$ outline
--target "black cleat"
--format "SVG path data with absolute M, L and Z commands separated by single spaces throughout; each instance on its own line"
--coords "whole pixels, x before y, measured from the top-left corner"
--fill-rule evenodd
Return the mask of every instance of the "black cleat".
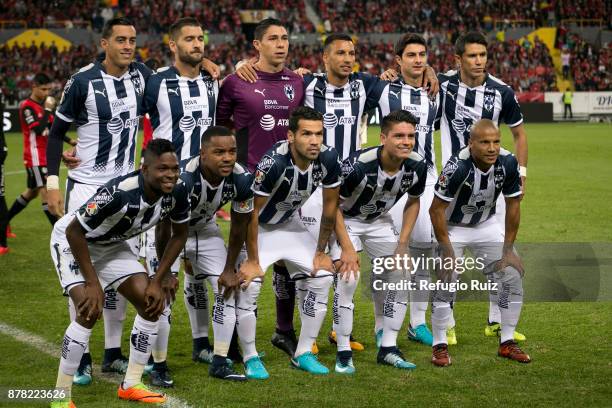
M 294 355 L 297 347 L 297 339 L 294 331 L 284 332 L 280 332 L 277 330 L 274 334 L 271 340 L 271 344 L 288 354 L 292 359 Z
M 159 387 L 168 388 L 173 387 L 174 383 L 171 377 L 170 372 L 165 361 L 162 363 L 156 363 L 152 371 L 150 372 L 149 377 L 151 385 Z
M 209 368 L 209 375 L 212 377 L 224 380 L 231 381 L 238 381 L 236 382 L 248 381 L 245 375 L 237 373 L 230 365 L 226 364 L 211 364 Z
M 122 355 L 121 356 L 112 361 L 104 361 L 101 367 L 101 371 L 107 373 L 113 372 L 115 373 L 124 374 L 127 370 L 129 359 Z

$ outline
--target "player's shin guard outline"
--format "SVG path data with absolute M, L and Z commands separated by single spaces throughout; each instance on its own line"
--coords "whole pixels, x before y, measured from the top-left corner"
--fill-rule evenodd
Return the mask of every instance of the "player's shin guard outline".
M 317 273 L 324 276 L 312 278 L 306 278 L 296 282 L 297 289 L 300 294 L 299 308 L 301 320 L 301 329 L 298 343 L 294 357 L 297 357 L 311 350 L 313 344 L 319 332 L 327 311 L 327 304 L 329 291 L 333 280 L 331 275 L 322 275 L 330 273 L 326 271 L 318 271 Z
M 350 343 L 350 336 L 353 328 L 354 312 L 354 306 L 353 299 L 357 287 L 359 276 L 359 272 L 356 279 L 352 273 L 348 282 L 342 277 L 338 275 L 334 275 L 335 285 L 333 308 L 333 328 L 336 333 L 338 351 L 346 351 L 351 350 Z
M 243 362 L 251 358 L 258 355 L 256 348 L 256 317 L 257 301 L 261 288 L 261 280 L 259 279 L 251 282 L 247 288 L 239 293 L 236 300 L 237 327 L 237 332 L 243 355 Z
M 127 299 L 117 291 L 111 288 L 109 288 L 105 293 L 103 313 L 105 338 L 105 349 L 120 348 L 124 323 L 126 317 L 127 305 Z

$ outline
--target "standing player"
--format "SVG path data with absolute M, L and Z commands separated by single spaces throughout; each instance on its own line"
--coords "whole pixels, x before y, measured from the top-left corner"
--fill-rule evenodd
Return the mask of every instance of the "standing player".
M 490 263 L 483 269 L 489 281 L 499 285 L 496 300 L 501 312 L 501 326 L 499 355 L 523 363 L 530 363 L 530 357 L 520 349 L 514 339 L 515 328 L 519 319 L 523 298 L 522 277 L 524 273 L 521 261 L 513 248 L 518 231 L 520 219 L 521 181 L 517 159 L 509 152 L 500 148 L 501 134 L 495 122 L 489 119 L 482 119 L 472 124 L 468 146 L 452 156 L 444 167 L 435 187 L 435 196 L 429 211 L 437 240 L 444 260 L 462 257 L 466 247 L 478 258 Z M 457 291 L 437 290 L 432 294 L 433 364 L 437 366 L 447 366 L 452 363 L 448 353 L 447 328 L 455 297 Z M 505 228 L 494 218 L 496 202 L 501 192 L 506 200 Z M 458 273 L 453 268 L 444 279 L 447 283 L 458 282 Z
M 397 110 L 384 117 L 381 124 L 381 146 L 373 147 L 358 151 L 348 157 L 342 164 L 343 183 L 340 189 L 341 204 L 336 221 L 336 235 L 342 251 L 341 257 L 337 250 L 337 245 L 333 245 L 334 260 L 339 260 L 340 264 L 334 299 L 334 328 L 337 335 L 338 351 L 335 372 L 350 374 L 355 372 L 349 339 L 353 324 L 353 298 L 359 278 L 359 268 L 352 270 L 345 262 L 357 264 L 359 259 L 355 251 L 361 251 L 364 247 L 371 260 L 408 253 L 409 239 L 419 212 L 420 203 L 419 198 L 424 190 L 428 172 L 426 160 L 414 150 L 417 118 L 407 111 Z M 405 316 L 408 298 L 407 290 L 387 290 L 375 283 L 385 281 L 400 283 L 404 274 L 399 270 L 392 270 L 378 275 L 371 273 L 375 300 L 382 295 L 384 300 L 384 316 L 382 337 L 377 359 L 379 363 L 403 369 L 415 369 L 415 364 L 405 361 L 397 345 L 397 337 Z M 388 212 L 406 194 L 408 198 L 404 203 L 403 217 L 399 234 Z
M 201 136 L 211 126 L 215 124 L 215 113 L 219 89 L 218 81 L 214 79 L 210 73 L 202 68 L 204 52 L 203 32 L 200 24 L 195 18 L 181 18 L 171 25 L 169 31 L 169 47 L 174 56 L 174 62 L 172 66 L 161 68 L 148 79 L 144 99 L 145 109 L 149 114 L 153 131 L 153 139 L 166 139 L 171 141 L 181 162 L 199 153 Z M 194 294 L 207 293 L 203 282 L 197 282 L 190 268 L 186 267 L 184 287 L 185 295 L 185 304 L 192 326 L 195 360 L 211 363 L 213 353 L 209 353 L 208 324 L 204 333 L 194 331 L 196 316 L 202 308 L 200 316 L 208 321 L 209 308 L 207 298 L 202 302 L 193 302 Z M 160 318 L 160 333 L 152 355 L 155 363 L 151 375 L 153 385 L 170 386 L 172 383 L 166 363 L 167 347 L 170 330 L 170 319 L 171 311 L 169 307 Z M 145 254 L 149 265 L 157 263 L 153 230 L 146 234 L 145 245 Z M 179 269 L 178 259 L 172 269 L 178 275 Z
M 101 45 L 105 52 L 104 60 L 95 62 L 81 69 L 68 80 L 50 133 L 47 154 L 48 165 L 47 198 L 50 212 L 58 216 L 64 213 L 58 179 L 62 141 L 74 121 L 78 137 L 76 156 L 80 162 L 77 168 L 69 169 L 66 190 L 66 211 L 71 212 L 80 207 L 101 185 L 118 176 L 127 174 L 134 169 L 135 152 L 139 121 L 143 111 L 144 86 L 151 72 L 145 65 L 133 61 L 136 44 L 136 31 L 131 22 L 124 18 L 115 18 L 107 23 L 102 34 Z M 121 353 L 121 336 L 127 301 L 113 289 L 106 293 L 104 313 L 105 349 L 102 371 L 126 372 L 127 360 Z M 77 384 L 89 384 L 91 380 L 91 357 L 87 349 L 75 378 Z M 75 319 L 75 306 L 70 302 L 71 321 Z
M 228 76 L 221 85 L 217 114 L 217 123 L 235 129 L 238 151 L 238 162 L 245 165 L 249 171 L 253 171 L 265 152 L 269 150 L 274 143 L 286 139 L 290 114 L 294 109 L 302 104 L 304 93 L 304 83 L 301 77 L 285 67 L 289 44 L 287 30 L 279 20 L 269 18 L 261 21 L 255 29 L 253 44 L 258 53 L 259 59 L 254 68 L 258 78 L 257 83 L 246 83 L 235 74 Z M 297 341 L 292 322 L 295 298 L 295 285 L 290 283 L 288 272 L 285 266 L 274 264 L 273 286 L 276 294 L 277 322 L 276 331 L 272 339 L 272 344 L 293 356 Z
M 328 294 L 332 281 L 333 266 L 329 257 L 325 252 L 328 240 L 333 229 L 338 205 L 338 192 L 341 181 L 340 166 L 337 152 L 323 144 L 323 130 L 322 115 L 311 108 L 299 107 L 292 112 L 289 122 L 288 140 L 278 143 L 263 156 L 257 167 L 254 187 L 255 199 L 253 216 L 249 225 L 251 237 L 259 234 L 257 239 L 248 242 L 258 247 L 251 249 L 250 254 L 258 254 L 258 258 L 250 259 L 248 263 L 259 265 L 264 272 L 274 262 L 283 260 L 291 277 L 296 283 L 298 295 L 298 307 L 302 324 L 298 343 L 291 362 L 294 367 L 315 374 L 326 374 L 330 371 L 319 362 L 311 351 L 312 345 L 318 334 L 326 314 Z M 297 212 L 319 185 L 323 186 L 323 211 L 319 236 L 316 240 L 304 226 Z M 251 349 L 243 350 L 245 356 L 257 356 L 254 342 Z M 286 242 L 292 242 L 291 250 L 287 251 Z
M 51 88 L 51 80 L 45 73 L 39 73 L 34 76 L 31 96 L 20 104 L 19 113 L 24 145 L 23 157 L 27 175 L 27 187 L 13 203 L 8 214 L 8 222 L 25 208 L 29 202 L 40 194 L 41 198 L 43 211 L 52 225 L 57 221 L 57 217 L 49 212 L 47 205 L 47 192 L 45 188 L 47 173 L 47 162 L 46 157 L 47 139 L 54 117 L 52 112 L 55 107 L 55 102 L 49 95 Z M 63 140 L 75 146 L 75 143 L 69 137 L 65 136 Z
M 396 55 L 395 59 L 400 68 L 399 78 L 385 87 L 378 104 L 382 118 L 394 111 L 400 109 L 406 110 L 415 116 L 418 121 L 416 128 L 417 136 L 415 142 L 414 151 L 424 158 L 427 166 L 427 178 L 424 192 L 420 199 L 420 209 L 429 209 L 434 195 L 433 191 L 437 176 L 433 136 L 434 124 L 437 112 L 438 98 L 430 100 L 425 89 L 421 86 L 423 74 L 427 66 L 427 43 L 420 35 L 411 33 L 403 36 L 396 45 L 395 50 Z M 410 324 L 408 330 L 408 338 L 432 346 L 432 335 L 426 324 L 426 313 L 429 300 L 429 291 L 410 290 Z M 416 251 L 421 252 L 425 255 L 430 254 L 433 238 L 430 218 L 426 210 L 420 210 L 411 237 L 411 245 Z M 398 230 L 402 228 L 403 217 L 408 195 L 404 195 L 390 211 L 395 226 Z M 411 276 L 413 282 L 429 281 L 429 271 L 424 268 L 418 268 Z M 377 329 L 377 340 L 382 338 L 380 329 Z
M 214 377 L 228 380 L 241 381 L 246 379 L 244 375 L 237 374 L 228 363 L 228 354 L 235 326 L 244 350 L 249 350 L 250 343 L 254 343 L 256 322 L 255 311 L 256 298 L 261 282 L 252 282 L 248 289 L 235 296 L 233 291 L 239 286 L 238 276 L 235 270 L 238 257 L 245 240 L 248 224 L 253 208 L 253 175 L 236 162 L 237 147 L 235 137 L 226 127 L 212 126 L 205 131 L 202 137 L 200 154 L 186 161 L 181 177 L 191 188 L 189 194 L 191 201 L 191 218 L 188 239 L 185 250 L 186 257 L 193 266 L 193 279 L 202 291 L 206 291 L 205 281 L 209 282 L 215 295 L 213 314 L 214 349 L 209 374 Z M 216 211 L 231 200 L 232 210 L 228 249 L 215 219 Z M 208 335 L 208 309 L 197 309 L 195 314 L 190 313 L 192 330 Z M 244 359 L 247 378 L 260 379 L 257 368 L 261 365 L 260 357 L 256 355 Z M 189 292 L 185 290 L 186 303 L 191 305 L 201 302 L 202 292 Z
M 3 126 L 0 126 L 0 256 L 7 254 L 9 250 L 7 242 L 8 214 L 5 196 L 4 163 L 8 153 Z M 4 106 L 4 94 L 0 88 L 0 118 L 3 118 Z
M 525 189 L 528 153 L 527 138 L 523 123 L 523 118 L 519 104 L 512 88 L 486 71 L 487 55 L 487 40 L 480 32 L 468 32 L 457 39 L 455 46 L 455 60 L 460 70 L 439 75 L 441 92 L 439 109 L 441 134 L 442 164 L 444 166 L 451 155 L 456 153 L 467 144 L 471 125 L 481 119 L 489 119 L 498 125 L 502 121 L 508 125 L 514 139 L 516 155 L 520 168 L 523 194 Z M 485 329 L 486 336 L 499 336 L 501 313 L 495 301 L 490 301 L 488 324 Z M 499 200 L 495 211 L 497 220 L 502 227 L 504 224 L 504 200 Z M 454 339 L 452 343 L 456 343 L 453 318 L 451 318 L 451 334 Z M 514 338 L 519 341 L 525 340 L 525 336 L 517 331 Z
M 64 336 L 56 388 L 65 392 L 66 400 L 53 402 L 52 407 L 67 407 L 74 406 L 70 400 L 73 377 L 89 341 L 93 326 L 101 314 L 105 288 L 112 285 L 135 306 L 137 312 L 130 340 L 130 358 L 124 379 L 117 392 L 120 399 L 150 403 L 165 402 L 165 395 L 151 391 L 141 383 L 142 374 L 157 335 L 157 320 L 173 292 L 167 285 L 170 266 L 184 246 L 187 236 L 189 216 L 189 198 L 186 189 L 176 183 L 179 177 L 179 165 L 171 143 L 160 140 L 151 142 L 146 152 L 142 169 L 112 180 L 101 187 L 85 204 L 56 223 L 51 238 L 51 253 L 63 289 L 78 307 L 76 319 L 69 325 Z M 157 274 L 150 280 L 127 240 L 156 225 L 163 221 L 163 228 L 158 228 L 159 253 L 163 253 Z M 169 232 L 168 217 L 172 222 L 172 237 Z

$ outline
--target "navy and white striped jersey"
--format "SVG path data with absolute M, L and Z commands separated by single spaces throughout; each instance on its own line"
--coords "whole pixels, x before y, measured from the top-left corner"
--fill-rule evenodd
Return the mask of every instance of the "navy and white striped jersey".
M 189 197 L 180 179 L 171 194 L 165 194 L 153 203 L 147 203 L 144 192 L 144 182 L 142 173 L 138 170 L 127 175 L 112 180 L 100 187 L 92 197 L 76 211 L 76 217 L 86 231 L 85 236 L 89 243 L 108 244 L 119 241 L 123 241 L 136 236 L 154 226 L 160 221 L 169 216 L 173 223 L 183 223 L 188 221 L 190 216 Z
M 311 163 L 307 170 L 301 171 L 293 162 L 287 140 L 276 143 L 262 158 L 257 166 L 253 191 L 257 195 L 270 197 L 260 212 L 259 222 L 263 224 L 280 224 L 289 219 L 307 200 L 320 184 L 324 188 L 335 188 L 341 184 L 341 168 L 338 154 L 335 149 L 322 145 L 318 158 Z
M 427 177 L 427 164 L 423 157 L 414 151 L 410 155 L 402 164 L 400 171 L 391 176 L 384 172 L 381 166 L 380 156 L 383 146 L 375 146 L 354 153 L 342 163 L 342 173 L 343 181 L 340 191 L 341 202 L 340 208 L 345 216 L 368 221 L 373 220 L 387 213 L 402 196 L 407 193 L 411 197 L 418 197 L 423 194 Z
M 232 200 L 232 210 L 241 213 L 249 213 L 253 211 L 253 175 L 237 162 L 234 167 L 233 173 L 228 176 L 217 186 L 212 186 L 204 177 L 200 169 L 200 156 L 196 156 L 181 163 L 182 172 L 180 177 L 189 191 L 191 213 L 190 228 L 204 227 L 209 222 L 213 221 L 216 211 L 228 202 Z
M 305 87 L 305 94 L 304 105 L 313 108 L 322 114 L 325 134 L 325 144 L 336 149 L 342 160 L 360 148 L 359 130 L 360 120 L 364 112 L 376 106 L 386 82 L 376 77 L 366 73 L 352 73 L 344 86 L 339 88 L 328 83 L 326 74 L 312 74 L 304 75 Z
M 435 155 L 433 133 L 438 108 L 439 94 L 437 95 L 435 100 L 430 100 L 426 89 L 413 87 L 408 84 L 407 85 L 401 77 L 399 79 L 386 85 L 383 91 L 378 104 L 381 119 L 393 111 L 404 110 L 413 114 L 420 121 L 416 126 L 417 136 L 415 142 L 414 151 L 424 158 L 428 167 L 428 173 L 433 184 L 437 178 L 437 172 L 435 162 Z
M 199 153 L 201 136 L 208 127 L 215 124 L 215 113 L 219 89 L 218 81 L 213 79 L 208 72 L 202 71 L 198 77 L 192 78 L 182 77 L 174 66 L 160 69 L 150 77 L 145 90 L 145 108 L 151 118 L 154 139 L 160 138 L 170 140 L 175 148 L 179 161 L 185 160 Z
M 143 113 L 143 100 L 145 84 L 151 73 L 150 69 L 141 63 L 131 63 L 126 73 L 120 78 L 107 74 L 103 65 L 99 60 L 81 69 L 69 79 L 66 84 L 60 104 L 56 112 L 57 117 L 67 122 L 75 122 L 78 139 L 75 153 L 81 162 L 77 168 L 68 171 L 68 176 L 81 183 L 102 185 L 112 179 L 126 174 L 134 170 L 136 142 L 140 117 Z
M 440 85 L 440 108 L 438 114 L 440 118 L 442 158 L 443 167 L 452 154 L 456 153 L 467 144 L 471 125 L 481 119 L 489 119 L 498 124 L 502 121 L 510 127 L 519 126 L 523 121 L 520 106 L 512 88 L 499 79 L 487 73 L 484 84 L 474 88 L 470 88 L 461 81 L 458 72 L 450 71 L 445 74 L 438 74 Z
M 446 211 L 446 217 L 449 224 L 460 225 L 476 225 L 487 220 L 495 214 L 497 198 L 501 192 L 506 197 L 518 197 L 521 193 L 521 184 L 518 161 L 513 154 L 504 149 L 500 149 L 500 154 L 494 165 L 486 172 L 481 171 L 472 160 L 469 147 L 465 147 L 450 158 L 444 167 L 435 186 L 435 195 L 441 199 L 450 203 Z

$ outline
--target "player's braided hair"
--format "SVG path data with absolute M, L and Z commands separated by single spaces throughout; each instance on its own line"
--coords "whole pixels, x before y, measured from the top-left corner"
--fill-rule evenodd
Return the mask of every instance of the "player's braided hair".
M 386 116 L 382 119 L 381 126 L 381 132 L 386 135 L 394 125 L 400 123 L 404 122 L 409 123 L 415 126 L 418 122 L 417 118 L 411 113 L 405 110 L 397 110 L 391 112 Z

